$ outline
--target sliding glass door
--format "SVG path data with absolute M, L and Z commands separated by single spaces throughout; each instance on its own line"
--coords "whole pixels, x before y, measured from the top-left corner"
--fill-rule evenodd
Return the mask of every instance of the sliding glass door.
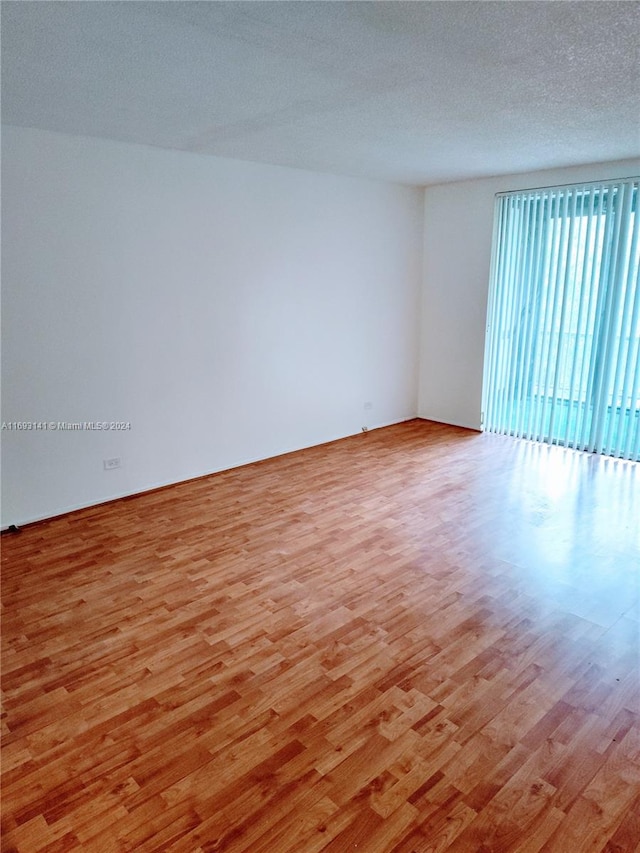
M 483 425 L 488 430 L 640 461 L 640 217 L 638 213 L 638 180 L 629 180 L 500 194 L 497 198 L 484 372 Z

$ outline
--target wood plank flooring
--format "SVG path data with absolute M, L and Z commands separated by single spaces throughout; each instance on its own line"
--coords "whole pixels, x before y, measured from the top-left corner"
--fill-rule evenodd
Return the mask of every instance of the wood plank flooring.
M 440 853 L 634 853 L 640 849 L 640 466 L 419 421 L 414 421 L 26 527 L 19 535 L 3 535 L 2 645 L 2 851 L 227 853 Z

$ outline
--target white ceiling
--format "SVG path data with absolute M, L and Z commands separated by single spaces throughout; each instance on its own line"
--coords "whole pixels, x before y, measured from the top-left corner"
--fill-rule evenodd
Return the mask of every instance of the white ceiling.
M 15 2 L 2 2 L 2 112 L 6 123 L 249 160 L 421 185 L 459 179 L 634 157 L 640 155 L 640 3 L 636 2 L 256 2 Z

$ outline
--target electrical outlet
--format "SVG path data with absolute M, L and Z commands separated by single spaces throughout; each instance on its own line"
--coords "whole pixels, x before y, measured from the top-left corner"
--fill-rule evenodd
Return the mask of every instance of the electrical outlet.
M 104 470 L 111 470 L 115 469 L 120 468 L 122 463 L 120 457 L 116 457 L 112 458 L 103 460 Z

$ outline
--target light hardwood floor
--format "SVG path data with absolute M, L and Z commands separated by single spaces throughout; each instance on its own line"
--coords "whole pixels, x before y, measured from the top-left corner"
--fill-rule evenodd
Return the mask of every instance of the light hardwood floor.
M 640 466 L 419 421 L 414 421 L 26 527 L 19 535 L 3 535 L 3 830 L 2 851 L 148 851 L 284 853 L 436 853 L 582 853 L 632 853 L 640 848 Z

